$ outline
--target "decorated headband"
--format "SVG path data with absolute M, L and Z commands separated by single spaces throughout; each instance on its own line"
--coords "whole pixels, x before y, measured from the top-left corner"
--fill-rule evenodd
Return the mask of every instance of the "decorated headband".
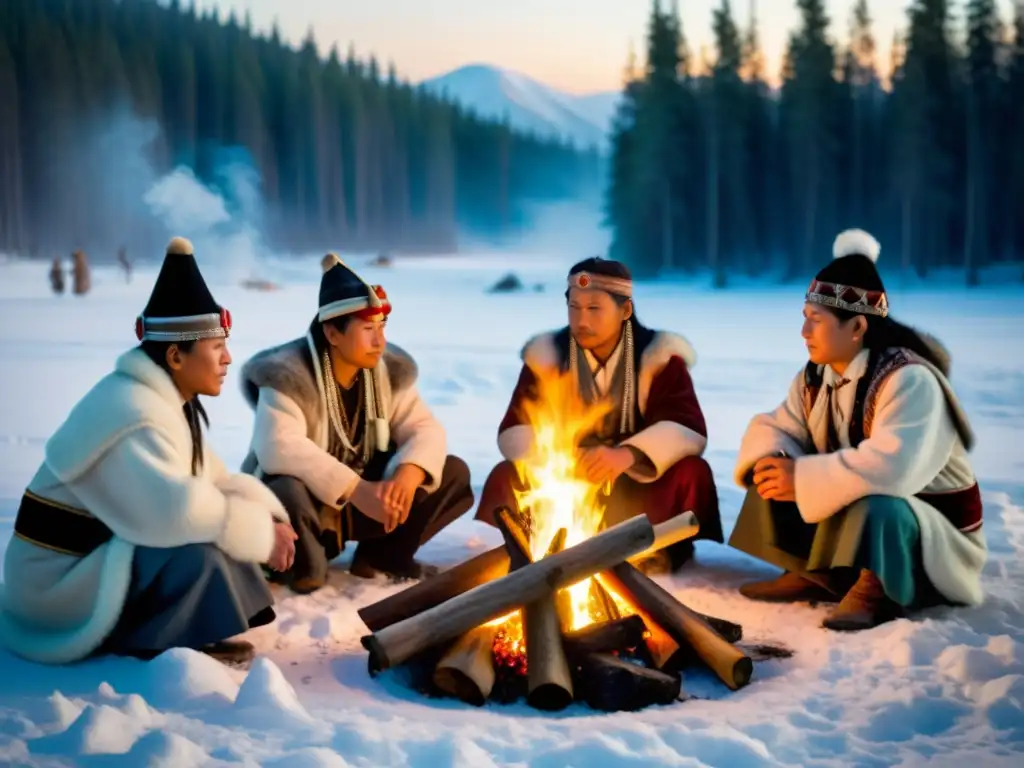
M 137 338 L 142 341 L 176 342 L 229 337 L 232 325 L 231 312 L 222 308 L 219 313 L 211 313 L 198 315 L 174 317 L 147 317 L 141 314 L 136 318 L 135 331 Z
M 568 276 L 568 287 L 589 290 L 601 290 L 608 293 L 632 299 L 633 289 L 632 280 L 584 272 L 580 272 Z
M 883 317 L 887 316 L 889 309 L 886 295 L 884 291 L 867 290 L 845 285 L 820 281 L 815 279 L 811 283 L 805 298 L 806 302 L 832 307 L 856 313 Z
M 884 290 L 870 290 L 813 279 L 805 297 L 806 302 L 827 306 L 856 313 L 886 317 L 889 311 L 887 297 Z M 836 260 L 857 255 L 865 256 L 873 265 L 877 263 L 881 248 L 879 242 L 869 233 L 861 229 L 848 229 L 838 235 L 833 244 L 833 259 Z

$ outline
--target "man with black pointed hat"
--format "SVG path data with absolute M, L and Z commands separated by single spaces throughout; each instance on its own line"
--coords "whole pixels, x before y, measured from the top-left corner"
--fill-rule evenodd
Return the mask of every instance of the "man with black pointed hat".
M 516 465 L 531 453 L 536 433 L 527 416 L 528 403 L 559 396 L 540 387 L 567 375 L 572 404 L 608 412 L 580 437 L 579 473 L 597 487 L 604 489 L 604 523 L 610 525 L 644 513 L 656 524 L 691 510 L 701 523 L 698 538 L 723 542 L 717 493 L 711 468 L 702 455 L 707 443 L 707 428 L 690 373 L 697 356 L 689 342 L 678 334 L 646 328 L 636 317 L 631 272 L 622 262 L 595 257 L 583 260 L 569 268 L 565 293 L 569 325 L 559 330 L 536 335 L 523 347 L 521 372 L 497 434 L 498 447 L 504 458 L 486 480 L 476 518 L 495 525 L 494 511 L 503 505 L 516 511 L 523 488 Z M 653 562 L 644 563 L 647 570 L 676 570 L 693 558 L 692 539 L 673 545 Z
M 447 455 L 446 433 L 416 390 L 417 365 L 407 352 L 385 340 L 385 324 L 392 307 L 382 287 L 369 285 L 332 253 L 323 260 L 318 312 L 305 336 L 257 354 L 242 367 L 243 394 L 256 412 L 251 450 L 242 468 L 262 478 L 283 503 L 298 534 L 295 562 L 285 577 L 290 587 L 298 593 L 311 593 L 326 583 L 329 561 L 339 554 L 347 541 L 359 541 L 349 570 L 355 575 L 369 579 L 379 574 L 398 579 L 423 577 L 437 570 L 413 559 L 421 546 L 473 505 L 468 466 L 461 459 Z
M 45 446 L 45 459 L 23 496 L 4 563 L 4 590 L 0 597 L 0 642 L 13 652 L 39 662 L 65 664 L 101 651 L 149 657 L 176 645 L 200 649 L 228 663 L 248 663 L 254 653 L 251 644 L 226 639 L 273 620 L 272 599 L 257 563 L 285 571 L 294 555 L 294 535 L 282 505 L 268 489 L 251 476 L 230 473 L 204 440 L 202 426 L 207 417 L 198 396 L 218 396 L 231 358 L 225 345 L 231 326 L 230 314 L 215 302 L 197 266 L 189 240 L 173 238 L 148 303 L 134 325 L 141 345 L 119 356 L 114 369 L 81 399 Z
M 980 576 L 987 554 L 982 528 L 982 498 L 967 456 L 974 440 L 969 423 L 948 380 L 950 359 L 937 341 L 890 318 L 889 299 L 876 266 L 881 246 L 863 230 L 847 230 L 835 238 L 832 261 L 817 274 L 807 290 L 802 333 L 811 360 L 792 382 L 787 399 L 772 412 L 755 416 L 744 435 L 735 469 L 736 481 L 749 490 L 729 544 L 786 570 L 782 577 L 741 587 L 741 593 L 755 600 L 839 602 L 823 623 L 833 630 L 864 630 L 901 615 L 907 610 L 939 603 L 975 605 L 983 600 Z

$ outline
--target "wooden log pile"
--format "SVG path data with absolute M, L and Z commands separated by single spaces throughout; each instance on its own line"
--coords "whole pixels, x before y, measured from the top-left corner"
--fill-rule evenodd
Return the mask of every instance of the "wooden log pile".
M 407 668 L 415 687 L 427 694 L 453 697 L 478 706 L 488 701 L 508 702 L 523 698 L 537 710 L 561 710 L 576 700 L 602 711 L 631 711 L 682 699 L 682 670 L 697 663 L 711 669 L 727 687 L 735 691 L 751 682 L 753 660 L 735 645 L 742 637 L 741 626 L 693 611 L 633 565 L 654 552 L 697 534 L 697 520 L 690 512 L 655 527 L 642 515 L 609 528 L 571 547 L 564 547 L 565 531 L 555 536 L 545 557 L 534 561 L 530 555 L 528 527 L 506 508 L 496 512 L 504 544 L 358 611 L 371 633 L 363 637 L 371 676 L 391 668 Z M 591 622 L 580 629 L 568 630 L 568 588 L 590 578 Z

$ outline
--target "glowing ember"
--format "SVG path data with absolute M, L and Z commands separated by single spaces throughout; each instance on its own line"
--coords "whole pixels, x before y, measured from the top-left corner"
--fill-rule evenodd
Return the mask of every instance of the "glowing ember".
M 534 429 L 531 451 L 515 464 L 524 490 L 516 495 L 519 507 L 529 517 L 529 542 L 532 558 L 536 561 L 546 556 L 558 532 L 565 528 L 564 548 L 572 547 L 599 532 L 605 510 L 603 489 L 591 483 L 577 473 L 577 462 L 582 438 L 592 431 L 613 406 L 607 401 L 588 407 L 577 394 L 572 377 L 566 373 L 538 377 L 538 390 L 536 399 L 524 403 L 523 419 Z M 593 623 L 631 614 L 631 607 L 609 589 L 601 589 L 594 578 L 588 578 L 564 588 L 559 594 L 562 618 L 565 631 L 579 630 Z M 495 645 L 495 658 L 523 655 L 524 643 L 520 614 L 516 613 L 496 620 L 501 626 Z

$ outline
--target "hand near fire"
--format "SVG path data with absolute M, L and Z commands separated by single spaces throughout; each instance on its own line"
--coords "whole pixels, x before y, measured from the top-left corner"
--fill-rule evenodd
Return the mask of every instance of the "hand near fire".
M 402 517 L 401 509 L 385 501 L 388 490 L 384 482 L 360 480 L 356 485 L 349 499 L 354 506 L 359 512 L 376 521 L 381 523 L 386 533 L 391 533 L 397 526 Z
M 617 447 L 597 446 L 597 447 L 581 449 L 577 466 L 581 474 L 589 481 L 597 485 L 612 484 L 635 463 L 635 457 L 633 453 L 628 447 L 622 446 Z
M 426 472 L 413 464 L 401 464 L 390 480 L 377 482 L 361 480 L 357 483 L 350 500 L 361 513 L 382 524 L 386 533 L 390 533 L 407 520 L 416 491 L 426 479 Z
M 763 499 L 784 502 L 795 502 L 795 461 L 787 457 L 770 456 L 759 460 L 754 466 L 753 481 L 757 488 L 758 493 Z
M 426 478 L 426 472 L 416 465 L 404 463 L 399 466 L 390 480 L 381 482 L 378 490 L 384 503 L 388 506 L 399 511 L 399 517 L 398 524 L 404 524 L 408 518 L 416 490 L 422 485 Z

